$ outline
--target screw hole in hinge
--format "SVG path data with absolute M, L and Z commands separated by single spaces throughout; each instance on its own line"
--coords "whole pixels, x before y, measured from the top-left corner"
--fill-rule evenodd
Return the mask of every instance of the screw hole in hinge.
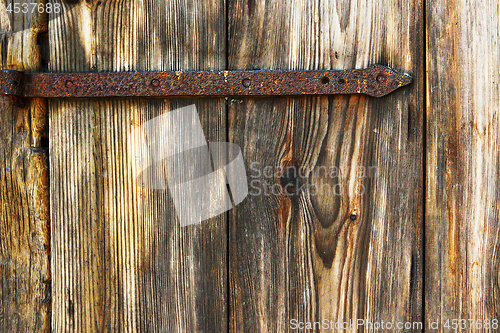
M 242 80 L 242 85 L 247 88 L 250 87 L 251 83 L 250 79 L 246 78 Z
M 322 84 L 327 84 L 331 81 L 330 80 L 329 78 L 325 76 L 325 77 L 322 78 L 321 81 Z
M 380 74 L 376 77 L 376 81 L 379 83 L 384 83 L 386 80 L 386 76 L 384 74 Z

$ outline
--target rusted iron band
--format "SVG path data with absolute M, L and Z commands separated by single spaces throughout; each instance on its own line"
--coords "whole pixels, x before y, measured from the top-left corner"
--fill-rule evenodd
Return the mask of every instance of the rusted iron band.
M 343 70 L 286 70 L 216 71 L 184 71 L 138 72 L 80 73 L 24 73 L 12 71 L 0 71 L 0 94 L 21 97 L 72 98 L 129 97 L 205 96 L 253 96 L 359 94 L 381 97 L 411 82 L 411 77 L 380 65 L 373 65 L 365 69 Z
M 13 71 L 10 70 L 0 71 L 1 79 L 1 95 L 18 96 L 22 96 L 23 85 L 22 83 L 25 75 L 23 72 Z

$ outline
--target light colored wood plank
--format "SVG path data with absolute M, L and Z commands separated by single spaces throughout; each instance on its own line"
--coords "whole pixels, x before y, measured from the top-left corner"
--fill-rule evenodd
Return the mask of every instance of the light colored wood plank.
M 500 62 L 499 33 L 500 29 L 500 7 L 497 1 L 460 1 L 431 1 L 427 2 L 427 94 L 428 98 L 427 121 L 426 270 L 425 307 L 428 319 L 440 322 L 439 331 L 444 332 L 450 331 L 443 325 L 449 320 L 465 318 L 468 332 L 493 332 L 492 327 L 486 328 L 484 320 L 500 320 L 499 265 L 499 203 L 500 155 L 498 147 L 500 129 L 499 112 L 500 93 L 499 88 L 500 77 L 498 69 Z
M 412 74 L 416 77 L 413 85 L 380 99 L 357 96 L 263 99 L 243 99 L 230 105 L 230 139 L 242 147 L 249 171 L 250 196 L 230 213 L 230 323 L 232 332 L 293 332 L 291 321 L 310 322 L 325 320 L 340 323 L 365 319 L 374 322 L 414 322 L 422 320 L 423 146 L 423 5 L 421 1 L 287 1 L 229 1 L 229 69 L 318 69 L 362 68 L 374 63 L 381 63 Z M 290 195 L 285 194 L 281 185 L 296 182 L 300 190 Z M 351 332 L 369 330 L 362 326 L 347 330 Z M 301 171 L 295 178 L 289 168 Z
M 53 220 L 52 236 L 54 277 L 54 306 L 53 327 L 55 331 L 93 332 L 112 331 L 141 332 L 222 332 L 227 329 L 226 294 L 226 248 L 227 236 L 225 215 L 219 216 L 196 226 L 180 227 L 169 191 L 141 189 L 132 178 L 132 162 L 127 151 L 128 135 L 134 128 L 155 117 L 181 106 L 196 104 L 208 141 L 226 141 L 225 106 L 223 99 L 146 100 L 54 101 L 50 108 L 51 209 Z M 51 71 L 91 71 L 221 69 L 225 68 L 225 2 L 179 1 L 82 2 L 66 7 L 66 13 L 50 23 Z
M 38 99 L 27 101 L 23 107 L 15 106 L 9 98 L 0 96 L 0 299 L 0 332 L 50 332 L 51 300 L 50 252 L 50 223 L 48 206 L 49 196 L 48 152 L 46 148 L 41 146 L 42 137 L 46 136 L 46 104 Z M 36 71 L 41 69 L 41 55 L 37 46 L 37 37 L 46 30 L 46 23 L 43 16 L 37 13 L 29 16 L 7 12 L 3 1 L 0 5 L 0 69 L 8 69 L 24 71 Z

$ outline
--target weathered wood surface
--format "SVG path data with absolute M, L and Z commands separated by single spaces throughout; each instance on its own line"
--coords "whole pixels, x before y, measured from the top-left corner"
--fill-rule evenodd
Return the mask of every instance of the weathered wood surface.
M 498 68 L 500 61 L 499 34 L 500 28 L 500 7 L 497 1 L 430 1 L 426 2 L 428 7 L 427 28 L 427 86 L 428 106 L 427 110 L 426 251 L 426 271 L 425 310 L 427 319 L 441 323 L 439 331 L 449 332 L 443 325 L 449 320 L 465 318 L 468 332 L 490 332 L 494 329 L 485 327 L 485 320 L 500 320 L 499 259 L 499 208 L 500 154 L 499 149 L 500 129 L 499 112 L 500 92 L 499 88 L 500 76 Z
M 144 331 L 179 332 L 290 332 L 291 320 L 344 322 L 353 319 L 390 322 L 439 321 L 439 331 L 450 331 L 442 325 L 449 319 L 499 319 L 498 201 L 498 58 L 499 5 L 491 1 L 427 1 L 427 27 L 423 27 L 422 1 L 274 1 L 229 1 L 226 26 L 226 3 L 145 1 L 141 2 L 86 1 L 65 5 L 65 14 L 50 21 L 50 71 L 168 70 L 173 69 L 359 68 L 378 62 L 415 75 L 414 84 L 382 99 L 354 96 L 262 99 L 246 98 L 229 100 L 228 119 L 223 99 L 52 101 L 50 108 L 50 150 L 52 234 L 52 275 L 49 263 L 48 160 L 42 139 L 45 134 L 44 104 L 38 100 L 19 109 L 2 97 L 0 106 L 0 332 L 51 331 L 60 332 Z M 250 184 L 250 196 L 233 211 L 197 226 L 180 228 L 169 192 L 142 189 L 133 182 L 126 138 L 131 129 L 167 111 L 195 102 L 209 141 L 232 141 L 242 146 Z M 0 68 L 41 71 L 42 64 L 36 44 L 42 42 L 43 20 L 15 20 L 17 27 L 9 26 L 1 7 Z M 424 91 L 424 29 L 427 29 L 427 92 Z M 481 322 L 468 331 L 491 331 Z M 423 265 L 424 199 L 425 203 L 425 271 Z M 428 98 L 427 121 L 424 125 L 424 93 Z
M 224 214 L 197 226 L 180 227 L 169 191 L 143 189 L 134 182 L 128 150 L 128 133 L 146 121 L 178 107 L 195 103 L 208 141 L 227 141 L 224 99 L 173 99 L 168 100 L 134 100 L 52 101 L 50 108 L 50 144 L 53 292 L 53 329 L 57 332 L 223 332 L 227 330 L 227 256 L 227 226 Z M 54 71 L 111 71 L 134 70 L 225 69 L 225 2 L 148 1 L 84 1 L 65 6 L 66 14 L 52 20 L 49 28 L 51 60 L 48 68 Z
M 250 196 L 230 213 L 229 273 L 230 277 L 230 326 L 232 332 L 292 332 L 294 318 L 300 322 L 330 321 L 342 323 L 351 320 L 364 319 L 374 322 L 412 322 L 422 320 L 423 234 L 423 70 L 423 3 L 419 1 L 286 1 L 255 0 L 251 1 L 229 1 L 229 69 L 319 69 L 363 68 L 372 63 L 381 63 L 412 74 L 416 77 L 413 85 L 381 99 L 356 96 L 303 98 L 245 99 L 231 104 L 229 126 L 231 140 L 242 147 L 249 170 Z M 280 184 L 288 184 L 291 194 L 286 196 Z M 362 326 L 347 330 L 351 332 L 369 330 Z
M 50 226 L 48 206 L 49 196 L 48 151 L 42 144 L 42 138 L 47 135 L 46 130 L 45 105 L 41 99 L 26 103 L 24 107 L 17 107 L 7 97 L 0 97 L 0 291 L 0 332 L 50 332 L 51 303 L 50 250 Z M 43 16 L 37 14 L 27 17 L 22 14 L 13 14 L 9 17 L 4 7 L 4 2 L 0 2 L 0 69 L 10 69 L 26 71 L 37 71 L 41 69 L 42 61 L 40 51 L 37 44 L 46 29 L 46 22 Z

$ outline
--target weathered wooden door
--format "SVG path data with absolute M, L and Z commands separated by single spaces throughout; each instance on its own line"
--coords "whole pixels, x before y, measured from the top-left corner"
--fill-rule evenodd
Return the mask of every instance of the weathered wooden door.
M 0 99 L 0 332 L 292 332 L 439 331 L 494 331 L 498 326 L 500 304 L 498 267 L 499 153 L 499 5 L 494 1 L 477 0 L 409 1 L 320 0 L 130 1 L 96 0 L 55 2 L 63 11 L 14 12 L 13 5 L 24 1 L 4 0 L 0 6 L 0 62 L 2 69 L 64 72 L 253 69 L 360 69 L 376 62 L 413 75 L 413 84 L 380 99 L 358 95 L 308 97 L 123 99 L 33 99 L 18 107 L 5 97 Z M 249 196 L 232 210 L 196 225 L 180 226 L 170 191 L 142 188 L 133 180 L 129 133 L 142 124 L 177 108 L 195 104 L 207 141 L 231 142 L 241 147 L 249 182 Z

